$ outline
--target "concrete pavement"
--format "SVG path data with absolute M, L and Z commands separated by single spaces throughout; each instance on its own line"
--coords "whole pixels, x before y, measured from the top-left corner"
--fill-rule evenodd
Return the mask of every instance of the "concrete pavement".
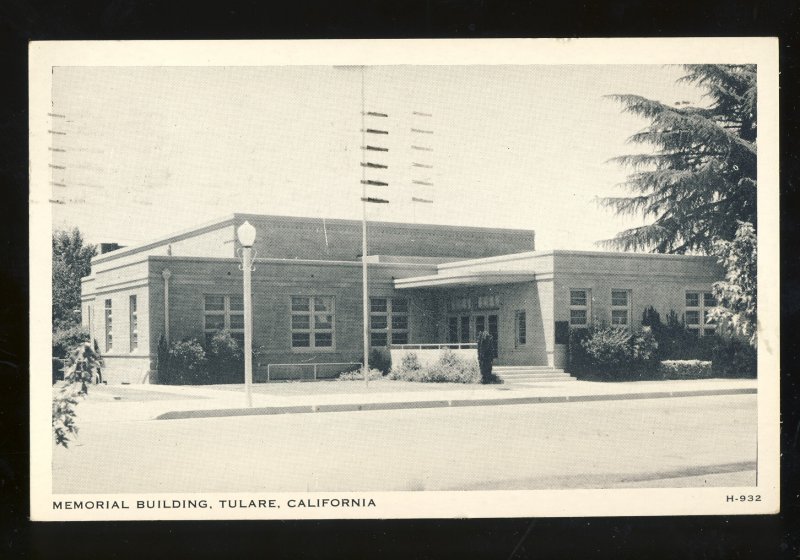
M 405 382 L 385 380 L 371 382 L 369 389 L 360 381 L 332 381 L 328 387 L 310 387 L 308 394 L 281 394 L 277 384 L 259 384 L 254 386 L 252 408 L 245 408 L 244 387 L 239 391 L 232 387 L 144 385 L 110 386 L 91 389 L 88 397 L 77 408 L 79 422 L 107 422 L 299 413 L 402 409 L 599 401 L 608 400 L 669 398 L 698 396 L 756 394 L 757 381 L 753 379 L 707 379 L 610 383 L 579 381 L 532 384 L 482 385 L 455 385 L 408 391 Z

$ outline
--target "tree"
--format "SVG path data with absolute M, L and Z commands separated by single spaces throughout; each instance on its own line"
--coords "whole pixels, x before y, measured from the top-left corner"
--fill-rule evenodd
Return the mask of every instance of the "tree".
M 714 251 L 725 270 L 725 280 L 716 282 L 713 287 L 713 293 L 717 300 L 717 306 L 709 315 L 720 324 L 720 328 L 730 333 L 746 337 L 755 349 L 757 337 L 757 240 L 755 231 L 752 224 L 741 222 L 732 241 L 718 240 L 714 246 Z
M 53 329 L 65 329 L 79 323 L 79 316 L 77 312 L 80 308 L 81 288 L 81 278 L 88 275 L 91 270 L 91 259 L 96 253 L 96 247 L 85 243 L 78 227 L 71 230 L 58 230 L 53 233 L 52 240 L 52 280 L 53 300 L 52 311 Z
M 625 155 L 610 160 L 632 168 L 632 172 L 622 185 L 634 196 L 601 198 L 598 203 L 626 215 L 640 215 L 653 221 L 646 225 L 626 230 L 603 242 L 606 246 L 626 250 L 646 250 L 662 253 L 711 252 L 715 240 L 732 240 L 736 232 L 738 222 L 756 223 L 756 65 L 686 65 L 687 73 L 680 81 L 704 87 L 711 102 L 708 107 L 671 106 L 636 95 L 614 95 L 610 97 L 622 103 L 625 111 L 650 119 L 650 126 L 628 138 L 632 143 L 653 145 L 653 153 Z

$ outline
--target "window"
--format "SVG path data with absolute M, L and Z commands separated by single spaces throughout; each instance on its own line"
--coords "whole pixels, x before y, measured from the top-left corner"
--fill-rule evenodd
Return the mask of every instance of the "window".
M 408 299 L 403 298 L 370 298 L 370 345 L 377 347 L 384 347 L 390 344 L 407 344 L 409 339 Z
M 106 299 L 105 302 L 104 312 L 105 324 L 105 351 L 107 352 L 111 350 L 113 346 L 112 316 L 112 299 Z
M 129 317 L 130 349 L 131 352 L 135 351 L 138 347 L 138 328 L 137 305 L 137 295 L 131 295 L 129 299 Z
M 244 346 L 244 316 L 243 295 L 228 295 L 206 294 L 204 305 L 204 330 L 207 344 L 216 332 L 225 329 L 229 331 L 233 339 L 242 347 Z
M 628 326 L 630 323 L 630 290 L 613 289 L 611 293 L 611 325 Z
M 570 292 L 570 325 L 577 328 L 588 327 L 590 314 L 590 299 L 589 290 L 583 289 L 572 289 Z
M 687 291 L 686 294 L 685 319 L 686 327 L 689 331 L 698 336 L 713 334 L 717 328 L 715 322 L 708 322 L 708 315 L 712 308 L 716 307 L 716 300 L 711 292 Z
M 334 348 L 334 298 L 330 296 L 292 296 L 290 308 L 291 314 L 290 324 L 291 330 L 291 347 L 297 349 L 318 349 L 325 350 Z
M 518 346 L 526 344 L 526 311 L 517 311 L 515 323 L 516 323 L 516 342 Z

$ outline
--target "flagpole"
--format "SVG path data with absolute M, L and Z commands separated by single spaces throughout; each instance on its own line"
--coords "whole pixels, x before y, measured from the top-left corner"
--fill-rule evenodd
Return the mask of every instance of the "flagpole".
M 366 175 L 366 153 L 365 149 L 366 143 L 365 108 L 365 67 L 362 65 L 361 86 L 361 97 L 362 105 L 361 109 L 362 159 L 362 249 L 362 269 L 363 313 L 363 373 L 366 387 L 369 387 L 369 318 L 367 248 L 367 222 L 366 220 L 367 208 Z

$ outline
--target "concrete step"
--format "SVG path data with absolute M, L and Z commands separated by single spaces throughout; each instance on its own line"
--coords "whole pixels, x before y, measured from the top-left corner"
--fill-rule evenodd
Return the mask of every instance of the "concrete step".
M 561 375 L 546 375 L 511 377 L 499 376 L 505 383 L 512 384 L 524 384 L 548 382 L 567 382 L 576 380 L 577 379 L 567 374 Z
M 565 374 L 564 370 L 560 369 L 533 370 L 529 369 L 508 371 L 509 370 L 499 370 L 494 367 L 492 371 L 499 375 L 513 376 L 522 375 L 556 374 Z
M 555 368 L 551 366 L 543 365 L 518 365 L 514 366 L 504 365 L 495 365 L 492 370 L 505 371 L 534 370 L 538 371 L 545 370 L 554 370 L 564 371 L 559 368 Z

